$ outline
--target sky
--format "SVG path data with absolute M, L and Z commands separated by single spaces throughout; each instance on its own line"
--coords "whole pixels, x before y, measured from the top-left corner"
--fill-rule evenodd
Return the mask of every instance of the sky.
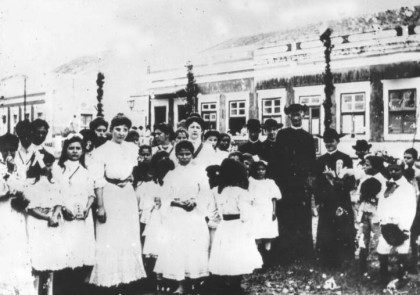
M 228 39 L 257 33 L 274 31 L 326 20 L 339 18 L 406 6 L 420 5 L 420 1 L 406 0 L 401 1 L 391 0 L 265 0 L 76 0 L 69 1 L 57 0 L 0 0 L 0 78 L 19 73 L 38 75 L 52 70 L 62 64 L 82 56 L 111 56 L 115 62 L 113 66 L 138 81 L 133 87 L 144 87 L 144 77 L 148 65 L 157 68 L 174 64 L 182 64 L 195 54 Z

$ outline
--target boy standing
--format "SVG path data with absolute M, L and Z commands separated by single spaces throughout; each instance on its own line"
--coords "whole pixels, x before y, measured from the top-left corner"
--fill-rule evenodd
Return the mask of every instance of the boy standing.
M 381 233 L 377 250 L 379 255 L 380 269 L 380 274 L 382 282 L 388 281 L 388 257 L 394 250 L 398 255 L 398 271 L 397 275 L 398 283 L 401 287 L 407 268 L 408 256 L 410 245 L 410 231 L 416 212 L 416 195 L 414 187 L 403 177 L 404 165 L 401 161 L 390 164 L 387 168 L 388 172 L 391 178 L 387 183 L 387 188 L 384 194 L 384 197 L 379 200 L 377 213 L 381 227 Z

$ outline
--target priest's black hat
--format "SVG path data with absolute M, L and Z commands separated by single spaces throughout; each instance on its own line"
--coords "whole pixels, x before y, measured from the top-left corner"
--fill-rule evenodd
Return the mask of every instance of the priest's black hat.
M 247 122 L 246 126 L 248 130 L 253 131 L 260 131 L 261 129 L 261 125 L 259 120 L 257 119 L 249 119 Z
M 298 112 L 304 112 L 309 108 L 305 105 L 303 105 L 295 103 L 285 107 L 284 111 L 286 115 L 287 115 Z
M 340 138 L 344 137 L 347 134 L 338 134 L 336 130 L 331 128 L 327 128 L 324 132 L 322 136 L 320 135 L 316 135 L 320 138 L 323 138 L 324 142 L 330 142 L 333 140 L 341 141 L 340 140 Z

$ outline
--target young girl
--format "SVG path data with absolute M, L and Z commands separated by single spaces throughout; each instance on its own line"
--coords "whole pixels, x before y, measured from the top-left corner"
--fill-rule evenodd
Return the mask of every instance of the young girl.
M 245 221 L 249 220 L 251 212 L 251 197 L 247 190 L 248 184 L 247 174 L 243 165 L 232 159 L 225 159 L 222 163 L 220 170 L 220 182 L 218 188 L 213 190 L 214 197 L 216 201 L 216 209 L 221 220 L 216 231 L 210 255 L 209 266 L 209 271 L 214 275 L 225 276 L 230 289 L 222 294 L 236 294 L 241 293 L 241 279 L 242 275 L 252 273 L 254 269 L 261 267 L 262 262 L 255 243 L 255 239 L 249 224 Z
M 163 178 L 169 170 L 174 170 L 173 162 L 169 158 L 169 154 L 164 151 L 158 151 L 152 158 L 147 174 L 148 174 L 148 178 L 140 182 L 136 189 L 136 193 L 138 197 L 139 203 L 140 220 L 141 226 L 144 230 L 142 231 L 143 247 L 143 252 L 146 271 L 149 277 L 153 269 L 156 258 L 158 254 L 157 247 L 159 242 L 158 237 L 158 233 L 161 222 L 159 208 L 160 210 L 161 185 L 163 182 Z M 166 172 L 159 171 L 163 169 Z M 157 176 L 163 173 L 163 176 Z
M 17 177 L 16 166 L 13 161 L 14 155 L 18 147 L 18 138 L 10 134 L 7 134 L 0 137 L 0 158 L 4 159 L 4 162 L 0 162 L 0 294 L 9 294 L 13 295 L 24 294 L 35 295 L 34 282 L 31 272 L 31 267 L 26 232 L 26 228 L 25 217 L 22 210 L 13 205 L 14 201 L 17 200 L 17 194 L 13 193 L 12 183 Z
M 202 208 L 206 208 L 204 193 L 209 191 L 208 185 L 204 171 L 200 169 L 202 167 L 191 164 L 194 150 L 193 144 L 188 141 L 181 141 L 176 146 L 175 150 L 179 163 L 177 167 L 166 176 L 165 185 L 168 189 L 168 197 L 162 200 L 163 225 L 167 232 L 167 236 L 162 246 L 163 251 L 160 252 L 156 263 L 155 272 L 162 275 L 163 278 L 177 281 L 178 285 L 175 293 L 180 294 L 184 293 L 186 280 L 189 279 L 197 282 L 199 279 L 208 275 L 208 262 L 209 232 Z M 193 282 L 193 288 L 198 287 Z
M 31 174 L 35 178 L 28 180 L 28 184 L 24 189 L 24 195 L 30 202 L 28 208 L 27 229 L 32 267 L 36 272 L 39 277 L 39 294 L 45 294 L 51 287 L 51 272 L 63 269 L 67 267 L 66 249 L 67 245 L 63 241 L 63 235 L 62 226 L 58 226 L 61 221 L 61 211 L 62 199 L 57 185 L 52 176 L 52 168 L 55 158 L 49 154 L 45 154 L 43 160 L 44 168 L 36 168 L 32 169 Z
M 267 179 L 266 176 L 267 167 L 266 163 L 262 161 L 251 163 L 250 171 L 249 186 L 249 190 L 252 200 L 253 211 L 255 215 L 253 221 L 255 225 L 255 238 L 264 263 L 264 267 L 267 267 L 269 260 L 268 253 L 271 249 L 271 241 L 279 235 L 276 217 L 276 201 L 281 199 L 281 193 L 278 187 L 272 179 Z
M 53 171 L 62 199 L 62 210 L 64 219 L 62 225 L 63 233 L 62 246 L 66 245 L 67 257 L 66 265 L 69 269 L 56 273 L 54 277 L 55 289 L 61 294 L 78 294 L 82 292 L 84 279 L 87 274 L 87 266 L 93 266 L 95 253 L 94 228 L 91 207 L 94 201 L 94 189 L 93 180 L 87 170 L 85 164 L 85 152 L 82 138 L 75 136 L 64 142 L 60 158 L 58 164 Z
M 157 259 L 162 251 L 166 249 L 161 249 L 161 245 L 164 243 L 167 236 L 166 228 L 164 225 L 161 209 L 162 199 L 167 196 L 166 187 L 164 184 L 164 178 L 168 172 L 174 169 L 174 163 L 167 156 L 154 162 L 152 167 L 153 175 L 153 181 L 151 181 L 147 191 L 144 191 L 144 196 L 148 195 L 152 199 L 153 205 L 150 211 L 149 218 L 144 232 L 145 240 L 143 251 L 144 259 L 148 276 L 154 278 L 152 273 Z M 159 275 L 157 284 L 158 290 L 162 289 L 161 278 Z

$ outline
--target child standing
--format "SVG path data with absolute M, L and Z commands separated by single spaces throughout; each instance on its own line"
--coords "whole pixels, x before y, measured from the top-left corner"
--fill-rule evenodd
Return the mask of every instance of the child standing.
M 269 262 L 269 258 L 268 254 L 271 249 L 271 241 L 279 235 L 278 226 L 276 219 L 276 202 L 281 199 L 281 193 L 278 187 L 272 179 L 267 179 L 266 176 L 267 166 L 264 161 L 253 162 L 250 168 L 249 190 L 252 200 L 253 211 L 255 215 L 253 221 L 255 225 L 255 238 L 264 263 L 264 267 L 267 267 Z
M 222 163 L 220 170 L 220 182 L 218 188 L 213 190 L 214 197 L 216 201 L 216 210 L 221 220 L 216 231 L 210 255 L 209 266 L 209 271 L 214 275 L 223 276 L 226 280 L 229 287 L 228 292 L 222 294 L 238 294 L 242 292 L 241 285 L 241 281 L 242 275 L 252 273 L 254 269 L 261 267 L 262 262 L 256 246 L 253 231 L 246 222 L 251 216 L 251 197 L 247 190 L 248 184 L 247 174 L 243 165 L 232 159 L 225 159 Z
M 405 274 L 407 269 L 408 255 L 410 244 L 410 231 L 416 212 L 416 196 L 414 187 L 403 176 L 403 170 L 404 166 L 400 161 L 389 165 L 387 169 L 391 179 L 387 183 L 387 187 L 383 198 L 379 199 L 378 207 L 377 211 L 381 227 L 381 233 L 377 250 L 379 256 L 381 280 L 384 283 L 388 281 L 388 256 L 394 250 L 398 255 L 398 271 L 397 276 L 398 282 L 397 287 L 401 286 L 404 281 Z
M 66 246 L 63 242 L 63 232 L 59 222 L 61 223 L 61 211 L 62 199 L 57 185 L 52 177 L 52 167 L 55 160 L 53 156 L 49 154 L 45 154 L 43 160 L 44 168 L 37 166 L 33 167 L 31 174 L 35 178 L 28 180 L 29 184 L 24 189 L 24 195 L 30 202 L 28 208 L 27 228 L 32 266 L 39 277 L 39 294 L 46 294 L 51 287 L 51 274 L 52 272 L 66 268 L 67 264 L 66 257 Z
M 10 134 L 7 134 L 0 137 L 0 158 L 5 160 L 0 162 L 0 294 L 10 294 L 15 295 L 22 294 L 35 295 L 34 280 L 31 274 L 31 267 L 26 232 L 26 225 L 23 207 L 17 208 L 14 204 L 18 199 L 18 194 L 13 193 L 12 183 L 17 177 L 16 166 L 13 161 L 14 155 L 18 147 L 18 138 Z M 23 195 L 19 194 L 20 198 Z
M 62 198 L 62 210 L 64 219 L 62 223 L 63 236 L 62 245 L 66 245 L 66 262 L 67 270 L 59 271 L 54 275 L 54 290 L 60 294 L 82 294 L 84 287 L 84 281 L 87 275 L 90 266 L 94 264 L 95 247 L 94 234 L 94 226 L 91 211 L 91 207 L 95 199 L 93 179 L 91 178 L 85 165 L 85 152 L 82 138 L 75 136 L 64 142 L 60 158 L 58 164 L 53 171 L 53 174 L 56 179 L 60 194 Z
M 383 163 L 383 159 L 377 156 L 369 155 L 365 158 L 364 172 L 365 176 L 360 183 L 358 190 L 360 196 L 357 220 L 360 225 L 360 229 L 358 243 L 360 249 L 359 256 L 359 270 L 364 276 L 367 269 L 367 259 L 370 251 L 376 251 L 377 244 L 380 230 L 379 221 L 377 215 L 377 206 L 380 199 L 383 198 L 386 187 L 387 178 L 380 172 L 385 169 Z M 379 183 L 379 192 L 378 189 L 377 180 Z
M 194 148 L 193 144 L 188 141 L 181 141 L 175 146 L 175 151 L 179 164 L 173 171 L 166 176 L 165 185 L 168 189 L 168 196 L 162 201 L 163 219 L 164 227 L 167 232 L 167 236 L 164 243 L 161 245 L 165 251 L 160 251 L 156 263 L 155 272 L 164 278 L 177 281 L 177 288 L 174 294 L 184 294 L 187 281 L 192 279 L 192 288 L 196 288 L 199 280 L 208 275 L 208 261 L 209 233 L 203 210 L 206 201 L 204 193 L 209 190 L 207 181 L 205 179 L 204 168 L 201 173 L 201 166 L 192 164 L 191 161 L 193 156 Z

